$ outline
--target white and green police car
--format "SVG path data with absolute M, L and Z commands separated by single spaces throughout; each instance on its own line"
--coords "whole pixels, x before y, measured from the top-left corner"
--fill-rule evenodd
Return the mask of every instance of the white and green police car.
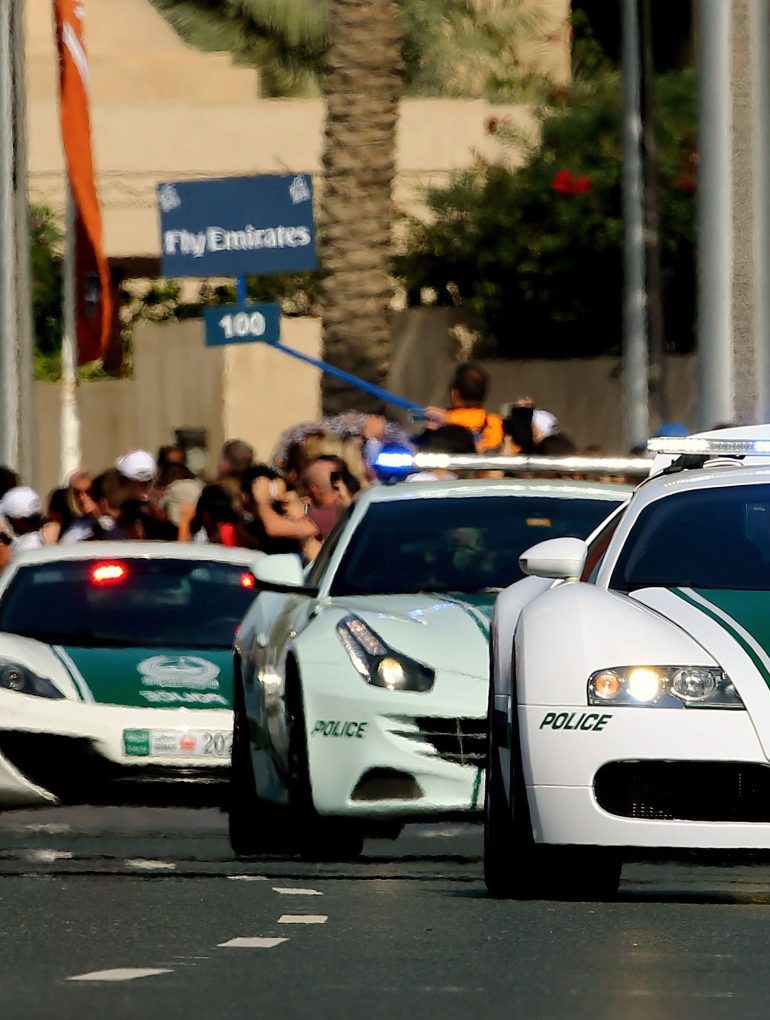
M 259 553 L 210 545 L 132 542 L 89 542 L 28 551 L 13 562 L 0 579 L 0 808 L 68 803 L 220 803 L 229 767 L 232 733 L 232 644 L 237 626 L 255 596 L 254 572 Z
M 617 890 L 623 856 L 667 851 L 770 849 L 770 426 L 756 426 L 650 443 L 661 455 L 628 504 L 587 542 L 573 538 L 541 543 L 523 553 L 520 564 L 529 576 L 500 595 L 495 609 L 485 821 L 485 870 L 487 886 L 494 895 L 611 894 Z
M 231 843 L 238 854 L 285 848 L 313 856 L 355 853 L 367 832 L 396 831 L 404 821 L 447 816 L 479 817 L 483 800 L 490 615 L 498 591 L 519 576 L 518 556 L 538 537 L 589 534 L 630 492 L 622 486 L 550 479 L 451 479 L 375 487 L 363 493 L 327 540 L 317 561 L 304 573 L 295 557 L 265 557 L 257 566 L 257 575 L 264 588 L 245 618 L 237 639 L 235 663 L 235 722 L 230 823 Z

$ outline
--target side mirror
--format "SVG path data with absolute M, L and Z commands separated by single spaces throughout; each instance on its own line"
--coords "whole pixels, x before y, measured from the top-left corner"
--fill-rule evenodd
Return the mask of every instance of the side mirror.
M 524 552 L 519 559 L 519 566 L 526 575 L 553 579 L 576 580 L 581 576 L 587 555 L 587 544 L 581 539 L 564 537 L 548 540 L 537 544 Z
M 302 565 L 298 557 L 292 554 L 277 554 L 263 557 L 256 563 L 254 571 L 260 589 L 281 593 L 314 595 L 318 594 L 318 589 L 306 586 Z

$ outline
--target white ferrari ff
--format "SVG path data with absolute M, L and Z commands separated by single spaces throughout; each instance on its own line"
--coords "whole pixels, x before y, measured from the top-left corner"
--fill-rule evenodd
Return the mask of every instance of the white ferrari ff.
M 264 589 L 241 625 L 235 655 L 235 708 L 230 833 L 233 849 L 242 855 L 277 848 L 330 856 L 357 852 L 365 831 L 395 829 L 406 819 L 480 811 L 483 800 L 490 615 L 497 592 L 521 575 L 517 558 L 535 537 L 588 535 L 631 491 L 623 486 L 569 480 L 437 480 L 374 488 L 364 492 L 327 541 L 318 559 L 305 574 L 295 556 L 266 557 L 257 567 L 257 576 Z
M 87 542 L 28 551 L 12 562 L 0 580 L 0 808 L 75 803 L 221 803 L 227 788 L 232 734 L 232 645 L 237 625 L 253 599 L 257 587 L 253 571 L 261 553 L 208 545 L 149 542 Z
M 520 564 L 529 576 L 499 596 L 492 627 L 493 673 L 490 689 L 490 740 L 485 803 L 485 878 L 494 895 L 610 895 L 617 890 L 624 850 L 770 848 L 770 467 L 754 455 L 770 452 L 770 426 L 729 430 L 654 444 L 670 456 L 658 458 L 652 475 L 588 542 L 565 538 L 537 545 L 523 553 Z

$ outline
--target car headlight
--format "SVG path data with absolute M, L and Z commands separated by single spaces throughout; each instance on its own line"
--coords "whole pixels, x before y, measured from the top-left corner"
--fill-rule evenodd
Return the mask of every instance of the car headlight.
M 37 674 L 28 667 L 18 663 L 6 660 L 0 660 L 0 688 L 25 694 L 52 699 L 63 699 L 64 695 L 54 685 L 50 680 Z
M 435 674 L 430 668 L 388 647 L 384 642 L 365 622 L 355 615 L 348 615 L 337 624 L 336 631 L 355 668 L 367 683 L 393 691 L 426 692 L 434 686 Z
M 745 708 L 728 675 L 720 667 L 684 666 L 627 666 L 601 670 L 592 674 L 588 681 L 587 692 L 589 705 L 632 705 L 646 707 L 679 708 Z

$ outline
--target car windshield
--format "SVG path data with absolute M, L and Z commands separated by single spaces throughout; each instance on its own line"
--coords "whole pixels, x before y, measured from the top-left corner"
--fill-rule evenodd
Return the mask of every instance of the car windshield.
M 522 496 L 430 497 L 373 502 L 353 535 L 333 579 L 330 593 L 337 596 L 423 592 L 465 592 L 504 588 L 523 576 L 518 564 L 519 555 L 534 543 L 556 537 L 586 537 L 625 497 L 620 493 L 617 500 L 532 495 Z
M 79 646 L 130 645 L 146 647 L 225 648 L 232 646 L 235 630 L 254 597 L 256 579 L 246 566 L 209 561 L 162 558 L 151 560 L 125 558 L 105 560 L 65 560 L 21 567 L 0 602 L 0 630 L 52 643 Z
M 625 591 L 644 587 L 689 587 L 719 589 L 770 590 L 770 485 L 741 485 L 679 492 L 656 501 L 642 511 L 627 538 L 613 572 L 610 587 Z

